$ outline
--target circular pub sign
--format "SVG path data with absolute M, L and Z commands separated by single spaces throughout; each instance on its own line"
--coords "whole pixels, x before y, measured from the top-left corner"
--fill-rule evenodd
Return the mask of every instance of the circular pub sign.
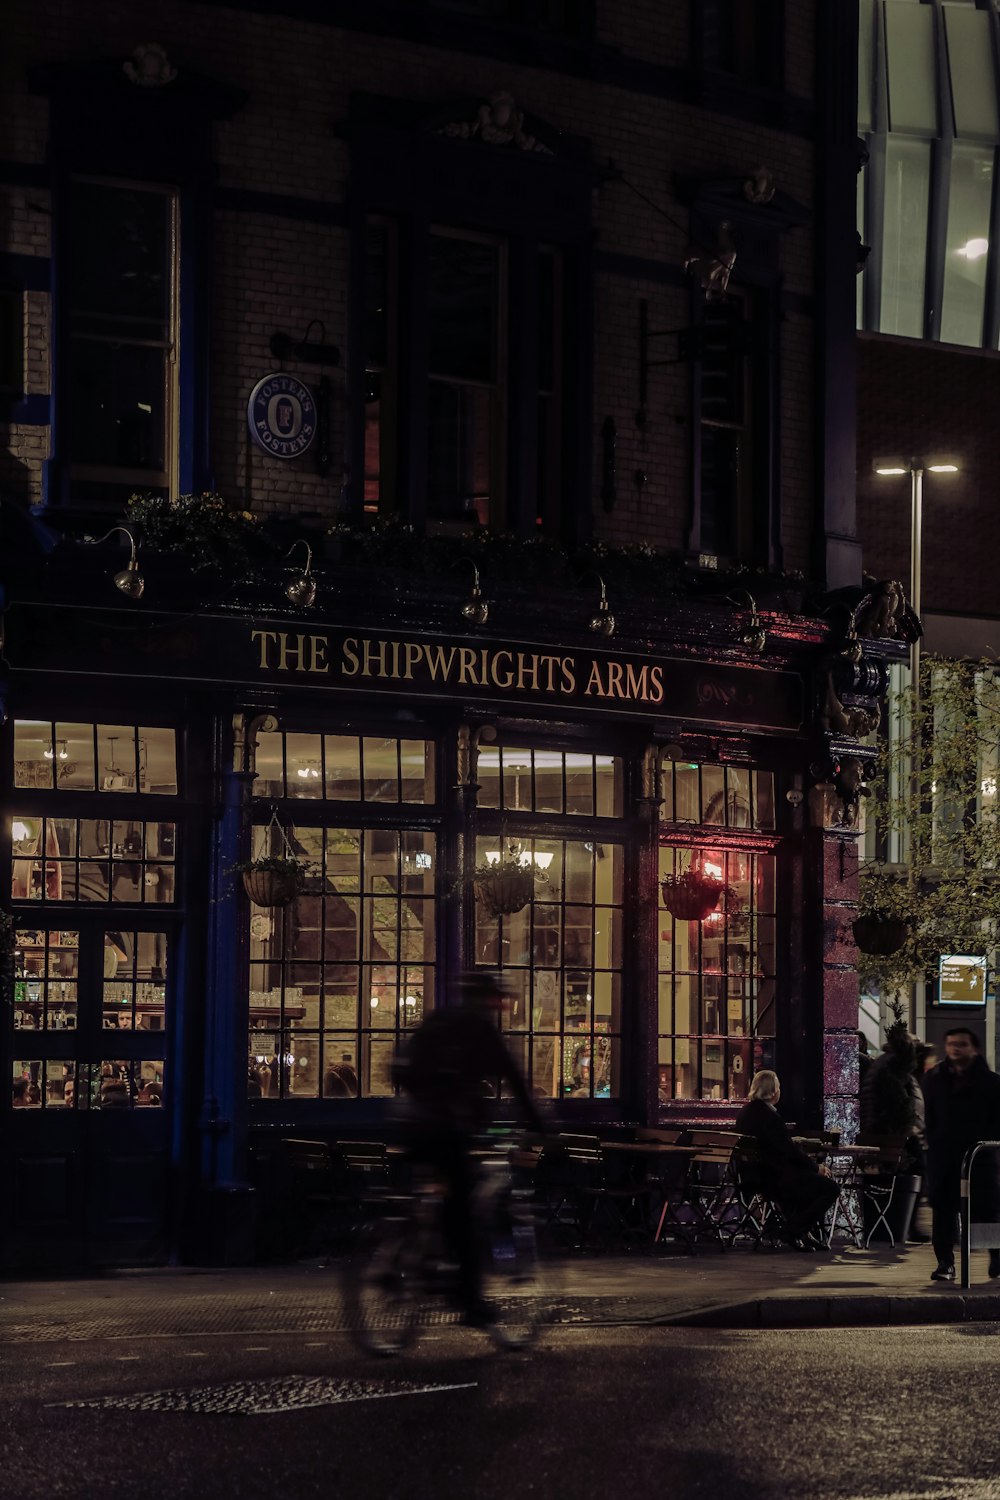
M 285 459 L 297 458 L 309 448 L 316 434 L 316 411 L 314 399 L 308 388 L 294 376 L 281 373 L 267 375 L 257 383 L 249 398 L 247 415 L 251 435 L 258 446 L 272 456 Z

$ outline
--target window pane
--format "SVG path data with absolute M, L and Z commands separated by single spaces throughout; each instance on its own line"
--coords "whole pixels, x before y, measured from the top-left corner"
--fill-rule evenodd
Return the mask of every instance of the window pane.
M 94 737 L 93 724 L 58 722 L 56 726 L 55 755 L 55 767 L 57 783 L 60 789 L 73 790 L 95 790 Z
M 323 779 L 321 753 L 321 737 L 317 734 L 287 734 L 285 740 L 287 796 L 297 798 L 321 798 L 323 794 Z
M 164 351 L 160 348 L 78 339 L 71 340 L 69 377 L 73 394 L 70 429 L 71 458 L 75 463 L 163 472 L 165 468 L 165 406 L 166 392 Z
M 97 747 L 98 759 L 98 787 L 104 791 L 136 791 L 136 738 L 134 726 L 125 725 L 98 725 Z
M 936 7 L 912 4 L 910 0 L 885 0 L 885 39 L 887 63 L 889 107 L 889 129 L 894 132 L 905 131 L 926 136 L 937 136 L 938 128 L 934 27 Z
M 329 799 L 361 800 L 360 742 L 356 736 L 341 736 L 329 735 L 325 737 L 326 794 Z
M 177 780 L 175 734 L 173 729 L 144 726 L 139 729 L 139 791 L 154 794 L 177 795 Z
M 946 5 L 943 10 L 947 37 L 947 49 L 956 132 L 958 136 L 995 141 L 1000 133 L 998 124 L 993 41 L 990 15 L 982 10 Z
M 930 144 L 890 136 L 887 141 L 880 332 L 922 339 L 924 328 L 924 298 L 929 194 Z M 911 12 L 924 11 L 931 17 L 930 7 L 906 6 Z
M 398 760 L 398 743 L 395 739 L 383 740 L 366 737 L 363 741 L 364 792 L 365 800 L 395 802 L 399 801 Z
M 498 445 L 496 392 L 490 388 L 432 379 L 428 387 L 428 449 L 427 504 L 428 514 L 435 518 L 471 520 L 481 526 L 489 525 L 494 507 L 494 449 Z
M 45 721 L 16 720 L 14 739 L 14 783 L 16 787 L 51 787 L 54 783 L 54 771 L 55 753 L 53 747 L 52 723 Z
M 955 144 L 952 155 L 942 311 L 941 340 L 956 344 L 980 346 L 983 340 L 983 323 L 993 181 L 993 151 Z
M 496 380 L 499 276 L 500 254 L 498 245 L 433 234 L 428 240 L 428 366 L 431 376 L 491 384 Z

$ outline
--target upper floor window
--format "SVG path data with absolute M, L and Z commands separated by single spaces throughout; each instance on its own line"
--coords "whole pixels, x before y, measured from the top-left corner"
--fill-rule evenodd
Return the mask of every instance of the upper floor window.
M 507 239 L 433 225 L 416 257 L 423 278 L 419 286 L 400 270 L 400 239 L 392 222 L 373 218 L 367 228 L 364 319 L 365 366 L 364 508 L 371 513 L 420 508 L 429 522 L 516 528 L 558 530 L 562 502 L 564 297 L 562 255 L 553 246 L 537 245 L 513 268 Z M 530 425 L 537 459 L 532 473 L 520 461 Z M 413 399 L 416 386 L 427 390 L 423 432 L 412 431 L 422 401 Z M 420 348 L 404 370 L 401 349 Z M 404 278 L 412 293 L 408 301 L 399 292 Z
M 703 69 L 728 74 L 743 82 L 764 87 L 781 88 L 783 80 L 783 32 L 780 0 L 694 0 L 692 7 L 692 27 L 697 59 Z
M 661 820 L 665 822 L 701 824 L 733 829 L 774 830 L 774 773 L 741 766 L 671 762 L 664 765 L 662 795 Z
M 175 488 L 177 404 L 177 197 L 170 188 L 79 178 L 73 182 L 69 200 L 67 269 L 68 455 L 73 494 L 84 498 L 117 483 L 125 493 L 136 488 Z
M 731 293 L 703 304 L 698 344 L 700 355 L 700 552 L 737 557 L 747 556 L 751 543 L 749 510 L 751 457 L 749 328 L 743 298 Z

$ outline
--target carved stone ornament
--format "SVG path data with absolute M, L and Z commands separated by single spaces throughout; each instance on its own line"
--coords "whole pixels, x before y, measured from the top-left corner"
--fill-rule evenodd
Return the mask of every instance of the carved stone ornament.
M 736 261 L 736 247 L 731 235 L 731 224 L 727 221 L 721 221 L 718 226 L 717 250 L 714 255 L 703 253 L 689 255 L 684 262 L 684 270 L 696 276 L 704 292 L 706 301 L 724 296 L 727 290 L 729 279 Z
M 552 154 L 551 149 L 524 130 L 524 115 L 509 92 L 503 91 L 496 94 L 486 103 L 481 104 L 472 120 L 450 122 L 440 127 L 437 133 L 459 139 L 478 140 L 490 145 L 513 146 L 520 150 Z
M 920 621 L 906 599 L 902 584 L 894 580 L 878 580 L 866 575 L 863 581 L 865 592 L 854 612 L 854 626 L 858 635 L 874 638 L 897 639 L 912 643 L 923 633 Z
M 123 70 L 130 81 L 139 87 L 150 88 L 162 87 L 172 82 L 177 76 L 177 68 L 171 64 L 163 47 L 155 43 L 146 43 L 137 45 L 129 59 L 123 63 Z
M 743 182 L 743 196 L 749 202 L 755 204 L 766 204 L 771 202 L 775 194 L 775 184 L 772 172 L 762 164 Z

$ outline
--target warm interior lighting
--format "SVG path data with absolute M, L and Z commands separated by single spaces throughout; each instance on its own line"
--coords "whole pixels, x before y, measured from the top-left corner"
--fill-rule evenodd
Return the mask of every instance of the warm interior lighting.
M 514 856 L 523 867 L 529 866 L 533 863 L 541 870 L 547 870 L 555 855 L 551 852 L 540 852 L 533 855 L 524 850 L 520 854 Z M 485 859 L 488 864 L 493 865 L 498 864 L 501 859 L 501 852 L 497 850 L 490 850 L 485 852 Z
M 12 827 L 12 837 L 15 842 L 23 842 L 33 837 L 32 830 L 25 822 L 18 820 L 14 820 Z

